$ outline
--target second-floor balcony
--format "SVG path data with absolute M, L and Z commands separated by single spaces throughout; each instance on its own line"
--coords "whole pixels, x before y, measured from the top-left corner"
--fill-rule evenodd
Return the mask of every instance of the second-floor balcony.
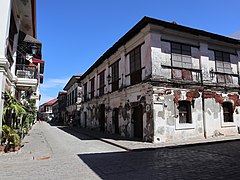
M 18 89 L 24 90 L 30 88 L 32 88 L 34 90 L 36 89 L 38 82 L 38 75 L 36 66 L 33 66 L 21 64 L 17 64 L 16 67 L 16 75 L 18 80 L 17 81 L 17 85 Z
M 16 76 L 19 78 L 33 79 L 37 79 L 37 71 L 36 66 L 32 66 L 24 65 L 20 64 L 21 65 L 17 64 L 19 65 L 16 65 Z

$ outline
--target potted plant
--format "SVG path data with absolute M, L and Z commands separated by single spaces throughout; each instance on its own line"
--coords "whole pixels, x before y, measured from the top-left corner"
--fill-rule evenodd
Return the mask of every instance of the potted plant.
M 3 125 L 2 127 L 3 137 L 1 143 L 1 144 L 3 147 L 5 152 L 19 150 L 21 143 L 21 139 L 19 135 L 17 134 L 16 130 L 12 129 L 8 126 L 7 125 Z

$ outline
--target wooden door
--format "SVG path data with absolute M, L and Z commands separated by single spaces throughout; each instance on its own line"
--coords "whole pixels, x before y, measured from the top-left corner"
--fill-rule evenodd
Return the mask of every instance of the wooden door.
M 101 104 L 99 110 L 99 119 L 100 131 L 104 132 L 105 130 L 105 105 L 103 104 Z
M 84 127 L 87 128 L 87 112 L 84 112 Z
M 143 138 L 143 112 L 142 108 L 143 109 L 141 105 L 134 107 L 133 110 L 132 117 L 134 125 L 134 137 L 139 138 L 142 140 Z
M 112 110 L 114 111 L 113 112 L 112 119 L 115 131 L 115 134 L 119 134 L 119 110 L 120 109 L 116 108 Z

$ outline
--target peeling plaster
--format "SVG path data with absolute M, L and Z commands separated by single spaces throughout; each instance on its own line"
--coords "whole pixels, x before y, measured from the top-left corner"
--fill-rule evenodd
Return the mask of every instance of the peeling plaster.
M 181 91 L 179 90 L 174 90 L 174 101 L 177 105 L 179 101 L 180 99 L 181 101 Z
M 157 133 L 163 135 L 165 132 L 165 127 L 160 127 L 157 129 Z
M 229 94 L 228 96 L 231 101 L 232 99 L 234 103 L 233 104 L 233 108 L 235 111 L 236 107 L 236 106 L 240 106 L 240 102 L 239 95 L 235 94 Z
M 221 94 L 217 94 L 216 92 L 208 91 L 203 91 L 203 97 L 204 99 L 211 98 L 215 99 L 215 101 L 221 104 L 224 102 L 224 99 Z
M 165 115 L 164 111 L 158 111 L 157 116 L 163 119 L 165 119 Z
M 191 90 L 187 92 L 186 95 L 186 100 L 192 102 L 195 98 L 199 98 L 200 96 L 200 94 L 198 90 Z
M 198 133 L 202 133 L 203 132 L 203 128 L 198 128 Z
M 173 117 L 168 117 L 167 120 L 167 124 L 170 126 L 174 126 L 175 125 L 175 121 Z

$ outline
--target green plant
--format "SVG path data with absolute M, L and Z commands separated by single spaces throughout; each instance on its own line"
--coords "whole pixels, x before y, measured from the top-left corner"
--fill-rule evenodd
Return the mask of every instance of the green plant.
M 5 125 L 3 125 L 2 128 L 3 137 L 6 138 L 8 138 L 10 134 L 11 130 L 11 128 L 9 126 Z
M 22 130 L 24 135 L 26 135 L 28 133 L 29 129 L 27 127 L 23 127 L 23 129 Z
M 4 143 L 5 147 L 4 151 L 6 152 L 10 150 L 12 148 L 19 147 L 21 144 L 21 139 L 19 135 L 15 129 L 13 129 L 6 125 L 3 125 L 2 127 L 3 137 L 4 141 L 1 143 Z
M 37 116 L 37 110 L 35 104 L 36 106 L 36 100 L 31 100 L 32 99 L 25 101 L 24 107 L 25 106 L 27 112 L 23 117 L 23 123 L 22 125 L 23 129 L 22 129 L 24 134 L 27 134 L 28 130 L 29 130 L 32 123 L 33 123 Z
M 10 91 L 6 91 L 5 93 L 5 97 L 3 113 L 3 121 L 5 124 L 5 117 L 7 114 L 11 114 L 15 113 L 16 117 L 20 117 L 22 115 L 26 114 L 26 111 L 24 107 L 16 98 L 12 96 Z
M 15 132 L 14 132 L 12 133 L 11 133 L 8 140 L 9 140 L 9 144 L 12 145 L 14 146 L 12 147 L 19 146 L 21 143 L 21 139 L 19 135 Z

